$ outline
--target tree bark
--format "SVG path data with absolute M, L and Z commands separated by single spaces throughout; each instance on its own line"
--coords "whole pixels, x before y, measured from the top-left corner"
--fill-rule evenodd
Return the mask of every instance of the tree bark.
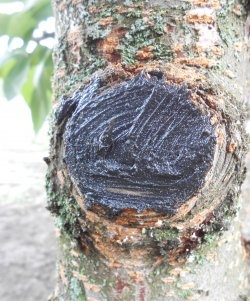
M 247 283 L 244 250 L 241 244 L 238 210 L 240 188 L 245 175 L 244 160 L 247 138 L 244 130 L 245 110 L 245 99 L 244 95 L 248 45 L 249 28 L 247 18 L 247 4 L 236 1 L 199 0 L 177 1 L 55 1 L 56 33 L 54 91 L 56 105 L 51 126 L 51 147 L 48 162 L 47 186 L 49 210 L 54 214 L 58 233 L 59 250 L 58 259 L 58 286 L 52 300 L 186 300 L 225 301 L 247 300 Z

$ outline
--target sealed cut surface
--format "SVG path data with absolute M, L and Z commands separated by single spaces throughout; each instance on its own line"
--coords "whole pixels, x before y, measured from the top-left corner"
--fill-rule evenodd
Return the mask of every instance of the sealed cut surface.
M 71 176 L 86 199 L 86 203 L 89 208 L 96 204 L 105 206 L 112 213 L 116 213 L 123 209 L 132 208 L 140 211 L 149 209 L 160 212 L 171 214 L 191 197 L 197 193 L 204 183 L 206 175 L 212 165 L 216 140 L 213 127 L 208 116 L 204 115 L 200 110 L 190 99 L 190 94 L 187 88 L 168 84 L 160 78 L 160 74 L 150 75 L 142 73 L 137 76 L 113 88 L 103 90 L 100 79 L 96 77 L 84 90 L 75 94 L 71 100 L 75 103 L 75 108 L 67 123 L 64 136 L 65 154 L 65 161 Z M 62 115 L 63 109 L 59 107 L 58 112 Z

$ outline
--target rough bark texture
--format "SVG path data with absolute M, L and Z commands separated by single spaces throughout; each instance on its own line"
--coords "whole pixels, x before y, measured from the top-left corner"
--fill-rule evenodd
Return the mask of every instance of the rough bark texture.
M 240 232 L 237 211 L 240 188 L 245 173 L 243 161 L 246 150 L 246 139 L 244 129 L 244 89 L 248 31 L 246 7 L 237 1 L 196 0 L 182 1 L 73 1 L 55 1 L 55 10 L 58 42 L 54 54 L 56 68 L 54 80 L 55 100 L 58 104 L 52 122 L 51 147 L 47 180 L 48 206 L 56 220 L 60 250 L 58 262 L 59 280 L 54 300 L 185 300 L 226 301 L 247 300 L 244 250 L 241 245 Z

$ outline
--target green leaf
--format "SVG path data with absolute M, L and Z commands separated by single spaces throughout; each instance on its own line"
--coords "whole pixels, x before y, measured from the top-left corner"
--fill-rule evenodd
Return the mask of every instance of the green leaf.
M 44 58 L 48 56 L 48 55 L 51 51 L 46 47 L 39 44 L 38 44 L 32 53 L 31 57 L 30 58 L 30 64 L 31 66 L 38 65 Z
M 39 64 L 31 66 L 27 79 L 22 89 L 22 93 L 27 103 L 31 109 L 33 123 L 36 133 L 40 128 L 49 112 L 51 108 L 51 76 L 53 67 L 51 55 L 51 51 L 47 50 L 46 54 Z
M 0 35 L 7 35 L 10 37 L 20 37 L 26 40 L 30 39 L 32 36 L 33 31 L 36 26 L 37 26 L 37 22 L 33 15 L 28 11 L 29 12 L 16 13 L 12 15 L 10 15 L 0 14 Z
M 17 95 L 21 93 L 20 92 L 21 87 L 25 81 L 27 75 L 28 65 L 28 59 L 27 55 L 23 54 L 19 54 L 21 55 L 16 55 L 7 61 L 5 65 L 1 69 L 0 76 L 4 79 L 3 84 L 3 89 L 5 97 L 9 100 L 13 98 Z
M 34 87 L 34 90 L 32 94 L 32 97 L 30 106 L 32 114 L 32 118 L 34 126 L 35 131 L 37 132 L 43 123 L 51 108 L 51 101 L 50 76 L 49 78 L 47 74 L 40 73 L 40 70 L 38 70 L 39 77 L 36 78 L 40 80 L 38 85 Z
M 0 64 L 1 69 L 0 70 L 0 77 L 4 79 L 5 79 L 7 75 L 13 67 L 15 65 L 16 61 L 14 58 L 15 57 L 7 57 L 6 55 L 6 59 L 1 61 Z
M 27 74 L 26 80 L 23 86 L 22 85 L 21 94 L 23 95 L 24 99 L 30 108 L 31 104 L 33 91 L 34 90 L 33 79 L 35 71 L 35 67 L 30 67 L 28 71 L 28 76 Z
M 26 42 L 31 39 L 34 29 L 38 26 L 39 22 L 47 18 L 52 15 L 52 11 L 50 3 L 48 0 L 40 0 L 36 1 L 32 1 L 31 5 L 27 5 L 24 10 L 24 11 L 10 15 L 0 14 L 0 35 L 7 35 L 10 37 L 20 37 Z
M 47 19 L 50 16 L 52 16 L 52 11 L 51 2 L 48 0 L 39 0 L 35 1 L 30 1 L 30 3 L 33 2 L 35 3 L 32 5 L 26 5 L 26 9 L 31 12 L 31 13 L 36 20 L 39 21 Z
M 16 49 L 3 55 L 0 59 L 0 77 L 3 81 L 3 89 L 5 95 L 9 100 L 21 92 L 26 102 L 31 110 L 34 127 L 35 131 L 38 131 L 49 112 L 51 107 L 51 76 L 53 67 L 51 51 L 39 44 L 31 54 L 27 54 L 25 49 L 29 41 L 32 40 L 33 33 L 41 21 L 46 19 L 52 15 L 50 0 L 22 0 L 24 7 L 22 11 L 8 15 L 0 13 L 0 35 L 8 35 L 10 43 L 13 38 L 18 37 L 22 38 L 24 42 L 24 46 L 20 49 Z M 10 4 L 16 2 L 15 0 L 0 0 L 0 3 Z

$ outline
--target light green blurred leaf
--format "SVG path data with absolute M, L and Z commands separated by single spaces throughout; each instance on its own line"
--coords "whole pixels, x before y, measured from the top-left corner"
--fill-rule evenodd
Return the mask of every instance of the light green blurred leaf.
M 15 14 L 10 17 L 9 18 L 7 23 L 6 32 L 8 36 L 13 37 L 20 37 L 24 40 L 26 41 L 30 39 L 31 39 L 33 31 L 37 24 L 37 22 L 33 15 L 29 12 L 24 12 L 26 13 L 21 13 Z M 6 29 L 4 27 L 0 30 L 0 34 L 2 30 Z M 2 19 L 2 15 L 0 15 L 0 20 Z
M 32 38 L 32 34 L 34 30 L 37 26 L 39 22 L 46 19 L 47 17 L 52 15 L 52 11 L 50 3 L 48 0 L 35 0 L 37 1 L 32 1 L 33 5 L 28 6 L 28 3 L 25 10 L 21 12 L 15 13 L 11 15 L 0 14 L 0 35 L 4 35 L 6 34 L 10 37 L 21 37 L 24 41 L 28 41 Z
M 51 50 L 38 44 L 34 51 L 29 54 L 25 51 L 29 41 L 33 40 L 33 33 L 41 21 L 45 20 L 52 15 L 52 12 L 50 0 L 23 0 L 19 2 L 24 3 L 23 11 L 7 15 L 0 11 L 0 36 L 5 35 L 9 36 L 9 45 L 14 38 L 19 37 L 24 40 L 24 44 L 21 48 L 5 53 L 0 59 L 0 77 L 3 81 L 3 92 L 7 99 L 11 99 L 18 94 L 22 94 L 28 106 L 30 107 L 35 131 L 38 131 L 49 112 L 51 108 L 51 75 L 53 70 L 53 66 L 51 54 Z M 12 0 L 0 0 L 0 4 L 7 3 L 11 4 L 18 1 Z
M 28 105 L 30 106 L 32 114 L 32 118 L 34 126 L 35 131 L 37 132 L 41 126 L 50 111 L 51 107 L 51 75 L 53 67 L 50 51 L 47 51 L 44 56 L 40 61 L 40 63 L 32 66 L 29 70 L 28 76 L 26 81 L 22 89 L 22 93 Z
M 34 3 L 33 5 L 26 5 L 26 10 L 31 12 L 31 13 L 37 21 L 45 20 L 47 18 L 52 15 L 52 11 L 51 2 L 48 0 L 39 0 L 35 1 L 30 1 Z
M 31 66 L 38 65 L 44 57 L 47 57 L 49 53 L 51 56 L 51 51 L 47 48 L 38 44 L 37 46 L 32 53 L 32 56 L 30 58 L 30 64 Z
M 8 71 L 5 77 L 4 84 L 3 82 L 3 87 L 4 93 L 7 99 L 9 100 L 20 94 L 20 89 L 23 84 L 25 81 L 27 75 L 28 67 L 28 63 L 27 56 L 21 56 L 15 58 L 15 62 L 12 66 Z

